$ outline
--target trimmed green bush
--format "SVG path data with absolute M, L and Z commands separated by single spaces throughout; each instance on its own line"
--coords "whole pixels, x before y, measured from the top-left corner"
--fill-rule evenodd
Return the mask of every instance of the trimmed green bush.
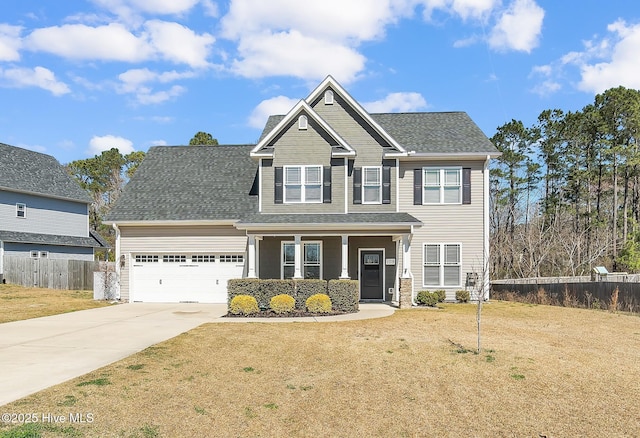
M 444 302 L 446 298 L 446 291 L 444 290 L 437 290 L 432 293 L 436 295 L 438 303 L 439 302 Z
M 438 296 L 435 292 L 433 293 L 426 290 L 422 290 L 417 294 L 416 299 L 416 303 L 424 305 L 434 307 L 438 304 Z
M 304 311 L 306 304 L 306 300 L 311 296 L 317 294 L 327 294 L 327 281 L 319 279 L 300 279 L 295 281 L 294 279 L 296 308 Z
M 470 292 L 467 290 L 458 290 L 455 295 L 458 302 L 462 302 L 464 303 L 469 302 L 470 298 Z
M 244 278 L 242 279 L 231 279 L 227 281 L 228 301 L 226 302 L 230 303 L 232 299 L 236 296 L 241 295 L 247 295 L 255 297 L 258 295 L 261 280 L 257 279 Z
M 286 294 L 291 296 L 295 296 L 295 288 L 293 280 L 269 279 L 262 279 L 260 283 L 257 296 L 255 296 L 260 306 L 260 308 L 265 309 L 269 308 L 269 304 L 272 297 L 281 294 Z
M 236 295 L 231 301 L 229 306 L 229 310 L 232 314 L 239 315 L 239 314 L 246 315 L 258 313 L 260 309 L 259 309 L 257 301 L 254 297 L 247 295 Z
M 359 309 L 359 282 L 356 280 L 328 280 L 328 294 L 331 300 L 333 307 L 337 310 L 345 312 L 357 312 Z
M 271 298 L 270 303 L 270 308 L 275 312 L 279 314 L 287 313 L 293 311 L 296 303 L 294 298 L 292 296 L 285 294 L 280 294 Z
M 330 313 L 332 309 L 332 304 L 330 299 L 328 295 L 324 294 L 316 294 L 309 297 L 306 301 L 306 307 L 309 312 L 320 313 Z

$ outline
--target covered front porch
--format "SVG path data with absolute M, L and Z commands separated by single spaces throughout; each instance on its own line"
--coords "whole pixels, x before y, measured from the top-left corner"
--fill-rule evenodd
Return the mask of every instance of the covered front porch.
M 238 224 L 238 228 L 245 229 L 248 237 L 247 258 L 247 277 L 266 279 L 306 278 L 331 279 L 351 279 L 359 281 L 361 301 L 401 302 L 399 287 L 412 278 L 410 249 L 413 227 L 422 224 L 411 216 L 403 213 L 387 213 L 383 214 L 290 215 L 261 215 L 251 221 Z

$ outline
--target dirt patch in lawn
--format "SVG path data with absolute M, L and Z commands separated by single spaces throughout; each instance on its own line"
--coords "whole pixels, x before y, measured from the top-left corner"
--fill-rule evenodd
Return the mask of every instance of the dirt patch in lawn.
M 639 429 L 640 321 L 639 317 L 589 310 L 495 302 L 484 307 L 484 351 L 475 355 L 476 335 L 475 305 L 442 305 L 442 311 L 402 310 L 382 319 L 323 323 L 294 323 L 207 324 L 84 376 L 2 407 L 2 412 L 49 413 L 66 417 L 91 414 L 91 423 L 68 422 L 43 436 L 129 437 L 224 436 L 321 436 L 325 437 L 380 436 L 511 437 L 636 436 Z M 1 424 L 0 431 L 6 431 L 18 425 Z
M 15 321 L 46 316 L 99 307 L 108 306 L 109 302 L 101 301 L 93 301 L 93 291 L 78 291 L 31 288 L 6 284 L 0 284 L 0 323 Z

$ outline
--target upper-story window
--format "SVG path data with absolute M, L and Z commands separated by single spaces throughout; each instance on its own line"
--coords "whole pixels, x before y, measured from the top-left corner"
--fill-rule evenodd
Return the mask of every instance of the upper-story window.
M 309 165 L 307 166 L 284 166 L 284 203 L 322 203 L 322 166 L 316 165 Z
M 324 94 L 324 101 L 325 105 L 332 105 L 334 102 L 334 94 L 332 90 L 326 90 Z
M 462 201 L 462 168 L 423 168 L 423 204 L 460 204 Z
M 308 127 L 308 119 L 306 115 L 300 115 L 298 119 L 298 126 L 299 130 L 306 130 Z
M 16 206 L 16 217 L 21 218 L 26 218 L 26 210 L 27 212 L 26 204 L 22 203 L 17 203 Z
M 363 179 L 362 183 L 363 191 L 363 204 L 381 204 L 381 198 L 382 189 L 381 178 L 381 167 L 363 167 Z

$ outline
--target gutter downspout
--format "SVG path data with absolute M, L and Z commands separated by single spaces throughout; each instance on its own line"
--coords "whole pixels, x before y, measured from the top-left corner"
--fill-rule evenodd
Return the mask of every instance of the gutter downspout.
M 116 299 L 120 300 L 120 289 L 121 267 L 121 262 L 120 258 L 121 256 L 120 239 L 121 237 L 120 230 L 115 222 L 111 225 L 115 231 L 116 235 L 115 244 L 115 261 L 116 283 Z
M 3 265 L 4 257 L 4 241 L 0 240 L 0 284 L 4 283 L 4 263 Z

